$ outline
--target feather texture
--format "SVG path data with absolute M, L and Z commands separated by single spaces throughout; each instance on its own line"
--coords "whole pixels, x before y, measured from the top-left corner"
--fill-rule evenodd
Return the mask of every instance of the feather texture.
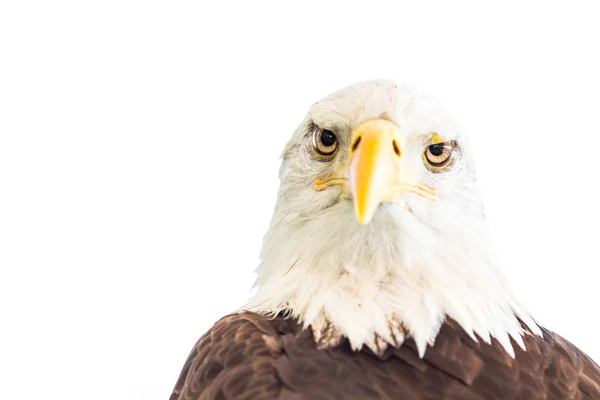
M 528 333 L 523 336 L 527 351 L 515 346 L 515 358 L 510 357 L 497 340 L 492 339 L 490 344 L 475 341 L 454 321 L 444 322 L 433 346 L 429 348 L 422 359 L 418 356 L 415 342 L 410 338 L 398 349 L 390 347 L 379 356 L 367 349 L 358 352 L 352 351 L 347 341 L 334 348 L 319 351 L 309 330 L 304 329 L 292 318 L 277 317 L 272 319 L 250 312 L 228 315 L 215 324 L 197 343 L 186 362 L 170 400 L 259 400 L 288 399 L 292 400 L 325 399 L 464 399 L 475 400 L 600 399 L 600 367 L 564 338 L 544 329 L 542 337 Z

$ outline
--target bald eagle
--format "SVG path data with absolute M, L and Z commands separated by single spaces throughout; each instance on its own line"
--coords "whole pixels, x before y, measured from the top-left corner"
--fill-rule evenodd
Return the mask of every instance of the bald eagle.
M 283 150 L 278 196 L 274 214 L 263 245 L 254 296 L 240 310 L 221 319 L 197 342 L 184 366 L 170 399 L 174 400 L 267 399 L 600 399 L 600 367 L 565 339 L 539 325 L 512 292 L 495 258 L 486 229 L 485 213 L 477 188 L 472 155 L 463 131 L 433 98 L 409 86 L 381 79 L 356 84 L 332 94 L 314 104 Z

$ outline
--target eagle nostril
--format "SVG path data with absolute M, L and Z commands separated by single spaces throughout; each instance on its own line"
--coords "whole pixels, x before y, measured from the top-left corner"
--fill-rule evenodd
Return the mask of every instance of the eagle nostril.
M 352 146 L 351 149 L 352 152 L 356 151 L 357 148 L 361 140 L 361 136 L 359 136 L 355 141 Z
M 399 158 L 401 155 L 401 153 L 398 145 L 395 139 L 394 141 L 393 139 L 392 143 L 394 150 L 394 151 Z

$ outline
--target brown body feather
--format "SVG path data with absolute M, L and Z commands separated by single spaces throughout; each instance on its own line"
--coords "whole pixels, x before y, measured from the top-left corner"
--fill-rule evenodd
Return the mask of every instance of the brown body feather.
M 600 367 L 568 341 L 544 329 L 544 338 L 526 334 L 524 340 L 528 351 L 523 351 L 514 343 L 516 358 L 511 358 L 495 340 L 489 345 L 475 342 L 453 321 L 444 324 L 433 347 L 428 348 L 423 359 L 418 357 L 414 343 L 409 339 L 398 349 L 390 348 L 380 357 L 368 351 L 352 352 L 346 342 L 336 348 L 324 350 L 317 349 L 310 330 L 304 330 L 292 319 L 277 318 L 269 319 L 255 313 L 243 313 L 227 316 L 216 323 L 197 343 L 186 362 L 170 400 L 237 400 L 288 399 L 293 400 L 316 399 L 465 399 L 469 400 L 520 399 L 534 400 L 539 399 L 600 399 Z

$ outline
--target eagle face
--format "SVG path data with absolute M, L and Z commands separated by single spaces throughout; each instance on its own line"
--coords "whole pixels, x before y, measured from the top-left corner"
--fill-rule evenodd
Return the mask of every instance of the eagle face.
M 475 173 L 469 147 L 459 127 L 434 99 L 408 86 L 389 81 L 368 81 L 345 88 L 314 104 L 286 146 L 280 171 L 281 182 L 274 214 L 264 242 L 257 280 L 258 292 L 244 308 L 270 315 L 287 313 L 311 328 L 318 343 L 323 347 L 336 345 L 345 337 L 356 350 L 365 345 L 379 353 L 389 345 L 398 347 L 407 335 L 413 337 L 421 355 L 433 341 L 445 319 L 453 318 L 475 339 L 475 334 L 487 341 L 494 336 L 512 354 L 509 336 L 521 345 L 523 331 L 519 319 L 537 333 L 538 327 L 512 295 L 497 265 L 488 240 L 484 210 L 477 190 Z
M 340 202 L 339 208 L 352 208 L 355 219 L 342 212 L 335 216 L 341 221 L 353 225 L 370 223 L 374 217 L 379 221 L 391 218 L 408 218 L 411 214 L 435 230 L 452 231 L 461 218 L 470 217 L 483 218 L 483 210 L 475 186 L 475 175 L 464 138 L 460 136 L 458 127 L 450 117 L 445 114 L 434 100 L 414 89 L 387 81 L 374 81 L 351 86 L 316 103 L 285 149 L 281 171 L 282 195 L 287 199 L 286 208 L 295 210 L 307 218 L 329 218 L 328 209 Z

